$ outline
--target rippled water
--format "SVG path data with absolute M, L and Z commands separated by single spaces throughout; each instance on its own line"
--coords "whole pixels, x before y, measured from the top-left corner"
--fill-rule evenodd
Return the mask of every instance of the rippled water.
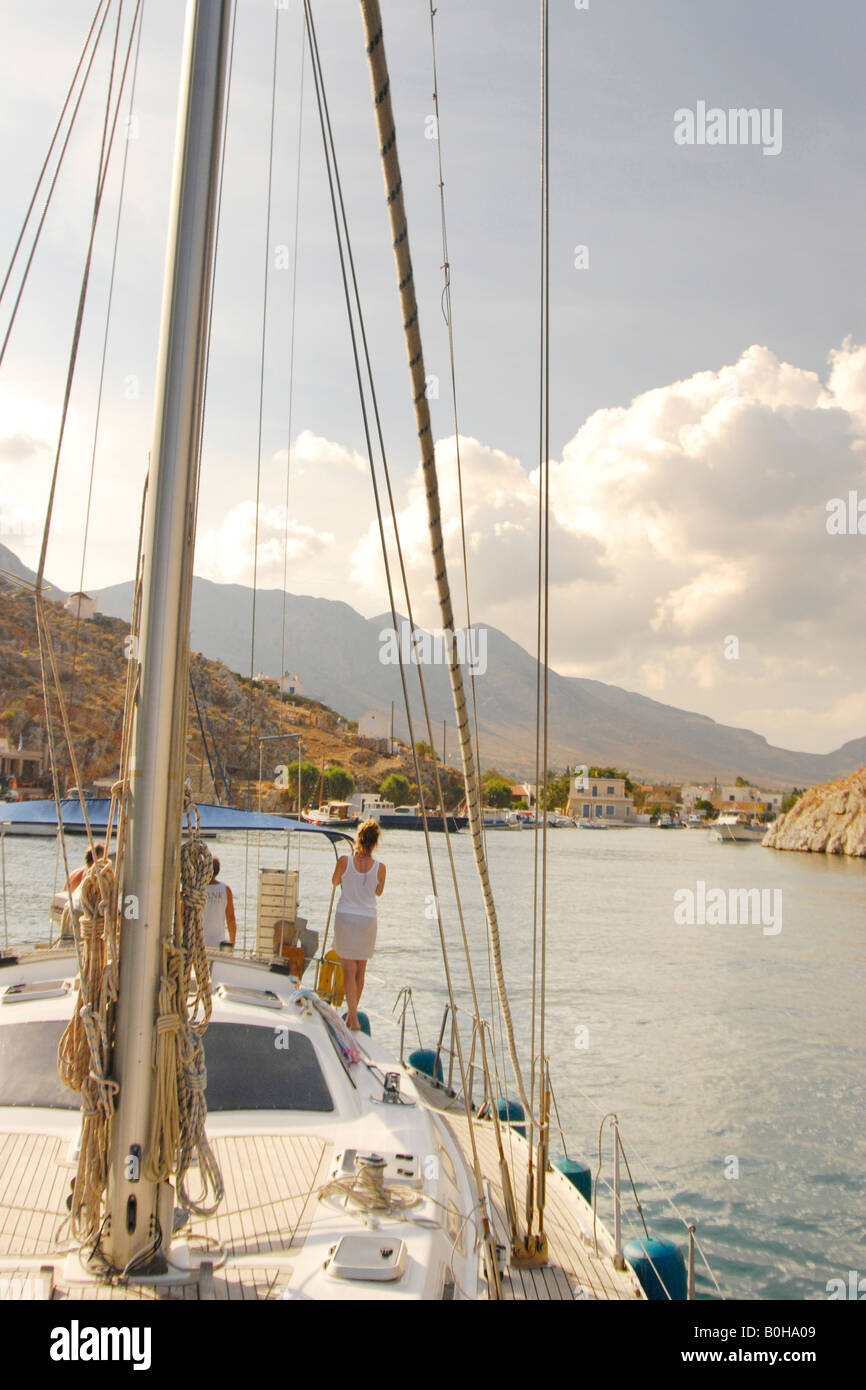
M 703 832 L 634 828 L 597 833 L 564 829 L 548 831 L 548 1000 L 546 1046 L 568 1151 L 595 1164 L 600 1116 L 615 1109 L 651 1230 L 680 1239 L 682 1232 L 648 1175 L 653 1173 L 697 1232 L 724 1292 L 733 1298 L 824 1299 L 828 1279 L 866 1270 L 863 1228 L 864 937 L 866 932 L 866 862 L 712 843 Z M 436 924 L 429 918 L 431 889 L 422 836 L 406 831 L 384 834 L 381 850 L 389 875 L 365 1001 L 377 1033 L 397 1047 L 399 1034 L 391 1009 L 399 987 L 410 985 L 425 1046 L 434 1045 L 446 996 Z M 531 995 L 533 834 L 490 833 L 487 844 L 502 930 L 504 960 L 520 1046 L 527 1051 Z M 673 894 L 700 881 L 708 887 L 781 889 L 782 931 L 766 935 L 760 923 L 733 926 L 677 925 Z M 44 904 L 55 880 L 54 842 L 6 841 L 9 939 L 46 939 Z M 490 1014 L 481 906 L 467 833 L 452 838 L 483 1013 Z M 254 891 L 257 865 L 284 862 L 279 836 L 248 845 L 240 834 L 212 845 L 240 901 L 246 879 Z M 311 835 L 301 864 L 301 911 L 319 928 L 327 908 L 333 851 Z M 443 836 L 433 836 L 449 952 L 461 1006 L 470 1004 Z M 710 1295 L 713 1285 L 699 1273 L 699 1292 Z M 609 1139 L 603 1173 L 611 1176 Z

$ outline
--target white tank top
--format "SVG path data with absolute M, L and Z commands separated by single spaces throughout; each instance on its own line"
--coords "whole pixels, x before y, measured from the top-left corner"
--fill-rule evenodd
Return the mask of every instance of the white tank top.
M 206 886 L 207 898 L 203 913 L 203 933 L 206 946 L 215 947 L 228 938 L 226 930 L 226 912 L 227 896 L 226 885 L 220 881 Z
M 356 869 L 354 863 L 354 855 L 349 855 L 347 865 L 341 880 L 341 897 L 337 909 L 342 913 L 377 918 L 376 889 L 378 885 L 378 863 L 374 859 L 368 872 L 361 872 Z

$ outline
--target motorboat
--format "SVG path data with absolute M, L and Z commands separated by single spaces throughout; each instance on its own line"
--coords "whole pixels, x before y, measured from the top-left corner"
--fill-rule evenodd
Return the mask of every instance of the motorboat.
M 327 802 L 315 809 L 308 810 L 305 815 L 305 819 L 311 824 L 333 828 L 350 828 L 359 825 L 358 817 L 352 813 L 352 808 L 349 802 L 332 800 Z
M 729 843 L 760 843 L 766 835 L 768 827 L 745 816 L 734 813 L 723 813 L 710 823 L 709 832 L 709 839 L 716 842 Z

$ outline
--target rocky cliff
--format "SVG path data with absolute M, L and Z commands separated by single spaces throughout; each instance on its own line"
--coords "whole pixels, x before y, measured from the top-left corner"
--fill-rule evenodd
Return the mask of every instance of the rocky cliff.
M 812 787 L 801 796 L 792 809 L 773 823 L 762 844 L 768 848 L 866 857 L 866 766 L 846 779 Z

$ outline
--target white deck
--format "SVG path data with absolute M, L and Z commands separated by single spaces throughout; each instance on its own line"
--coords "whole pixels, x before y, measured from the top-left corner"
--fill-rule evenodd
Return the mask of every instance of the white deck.
M 599 1253 L 595 1254 L 591 1228 L 591 1210 L 566 1178 L 554 1169 L 546 1174 L 545 1230 L 548 1238 L 549 1261 L 545 1267 L 531 1269 L 508 1267 L 503 1278 L 503 1298 L 511 1300 L 633 1300 L 644 1296 L 631 1270 L 615 1270 L 610 1238 L 603 1225 L 599 1230 Z M 475 1121 L 473 1127 L 482 1170 L 492 1189 L 497 1237 L 500 1243 L 507 1244 L 507 1238 L 494 1128 L 490 1121 Z M 510 1140 L 506 1137 L 505 1148 L 510 1164 L 513 1189 L 519 1203 L 523 1195 L 529 1148 L 519 1135 Z M 447 1119 L 469 1162 L 471 1158 L 468 1120 L 450 1113 Z
M 382 1074 L 400 1068 L 375 1039 L 360 1038 L 367 1059 L 344 1069 L 329 1038 L 326 1023 L 296 991 L 287 976 L 270 972 L 266 966 L 221 959 L 214 962 L 215 979 L 270 991 L 271 1008 L 224 998 L 214 1000 L 214 1022 L 251 1024 L 302 1032 L 313 1042 L 334 1105 L 332 1111 L 217 1111 L 208 1118 L 208 1133 L 223 1175 L 226 1196 L 213 1217 L 192 1216 L 175 1238 L 170 1258 L 180 1266 L 189 1253 L 191 1269 L 177 1268 L 170 1282 L 154 1285 L 78 1279 L 65 1222 L 79 1122 L 78 1110 L 17 1107 L 0 1109 L 0 1291 L 5 1297 L 255 1299 L 294 1297 L 332 1300 L 486 1298 L 487 1288 L 479 1269 L 476 1223 L 477 1195 L 471 1173 L 469 1121 L 457 1106 L 401 1070 L 401 1104 L 383 1103 Z M 547 1229 L 551 1259 L 544 1269 L 504 1269 L 503 1296 L 511 1300 L 632 1299 L 643 1297 L 631 1272 L 614 1270 L 610 1236 L 599 1227 L 600 1251 L 593 1249 L 591 1209 L 559 1173 L 549 1172 L 547 1182 Z M 416 1155 L 417 1176 L 391 1179 L 415 1190 L 419 1202 L 410 1213 L 370 1218 L 344 1207 L 342 1197 L 320 1197 L 346 1149 Z M 376 1246 L 405 1242 L 405 1273 L 393 1283 L 339 1278 L 324 1267 L 341 1237 L 359 1238 Z M 481 1167 L 491 1195 L 497 1241 L 508 1251 L 494 1131 L 490 1121 L 472 1121 Z M 4 1006 L 1 1023 L 69 1017 L 74 994 Z M 68 978 L 75 966 L 66 958 L 39 956 L 4 971 L 3 984 L 24 978 Z M 523 1192 L 528 1147 L 516 1134 L 506 1139 L 515 1193 Z M 193 1200 L 197 1189 L 195 1169 L 188 1177 Z

